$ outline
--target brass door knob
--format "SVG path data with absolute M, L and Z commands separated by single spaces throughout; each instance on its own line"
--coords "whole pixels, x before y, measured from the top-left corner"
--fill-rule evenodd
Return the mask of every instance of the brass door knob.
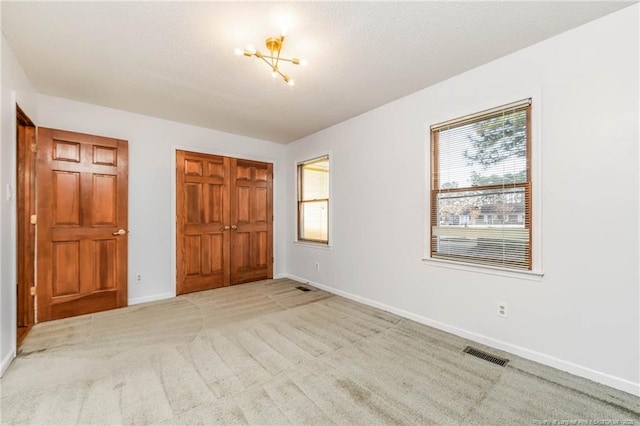
M 231 229 L 236 230 L 237 228 L 237 226 L 236 225 L 232 225 L 231 228 Z
M 118 231 L 112 233 L 112 235 L 117 236 L 123 236 L 127 234 L 127 231 L 123 229 L 119 229 Z

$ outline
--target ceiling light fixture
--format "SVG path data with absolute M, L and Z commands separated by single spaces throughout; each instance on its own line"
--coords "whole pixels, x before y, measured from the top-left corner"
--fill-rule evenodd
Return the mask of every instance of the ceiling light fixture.
M 239 56 L 243 55 L 249 57 L 255 56 L 255 57 L 263 60 L 270 68 L 274 78 L 280 75 L 286 83 L 293 87 L 294 83 L 294 80 L 280 71 L 279 66 L 281 61 L 289 62 L 295 65 L 308 65 L 305 60 L 297 58 L 292 58 L 290 59 L 281 57 L 281 51 L 285 40 L 284 32 L 278 37 L 273 37 L 267 38 L 265 44 L 270 53 L 269 55 L 264 54 L 257 50 L 251 45 L 247 45 L 245 49 L 235 48 L 235 54 Z

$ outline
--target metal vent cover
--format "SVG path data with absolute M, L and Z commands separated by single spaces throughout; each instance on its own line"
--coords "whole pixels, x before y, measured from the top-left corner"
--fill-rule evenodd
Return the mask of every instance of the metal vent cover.
M 468 354 L 479 358 L 497 365 L 505 367 L 509 360 L 507 359 L 498 357 L 475 348 L 471 347 L 472 346 L 468 346 L 462 351 Z
M 299 286 L 295 287 L 295 288 L 304 292 L 312 291 L 310 289 L 302 286 Z

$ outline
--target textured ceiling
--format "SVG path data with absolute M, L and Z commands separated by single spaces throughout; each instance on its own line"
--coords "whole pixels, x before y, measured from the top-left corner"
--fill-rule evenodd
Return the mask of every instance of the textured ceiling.
M 282 143 L 290 142 L 460 73 L 632 4 L 612 1 L 528 2 L 281 2 L 2 2 L 2 30 L 38 92 Z M 256 59 L 234 56 L 233 49 L 251 43 L 263 51 L 265 38 L 279 35 L 282 18 L 289 22 L 283 55 L 307 58 L 309 67 L 283 66 L 282 70 L 296 80 L 294 88 L 272 77 L 267 66 Z

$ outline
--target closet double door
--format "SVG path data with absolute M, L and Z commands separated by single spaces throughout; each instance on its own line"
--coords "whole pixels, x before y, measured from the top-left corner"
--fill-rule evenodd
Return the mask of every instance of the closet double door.
M 273 164 L 177 150 L 176 155 L 176 174 L 177 288 L 177 293 L 181 294 L 269 278 L 273 277 L 273 190 Z

